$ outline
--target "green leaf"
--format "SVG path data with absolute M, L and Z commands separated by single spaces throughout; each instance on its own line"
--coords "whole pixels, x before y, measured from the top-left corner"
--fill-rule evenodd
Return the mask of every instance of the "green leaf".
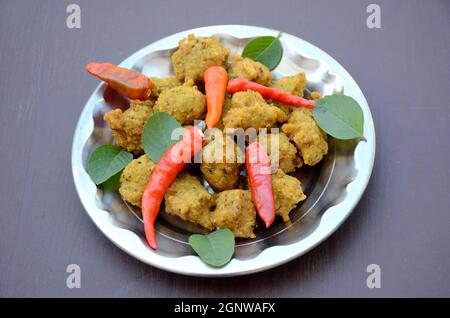
M 234 236 L 231 230 L 227 229 L 219 229 L 207 235 L 194 234 L 189 237 L 189 242 L 194 250 L 204 262 L 214 267 L 221 267 L 227 264 L 230 260 L 234 252 L 235 243 Z
M 133 155 L 129 153 L 122 149 L 110 144 L 106 144 L 96 148 L 90 156 L 88 162 L 87 171 L 94 183 L 98 185 L 104 182 L 119 172 L 133 159 Z
M 101 184 L 101 185 L 104 190 L 112 192 L 118 190 L 120 186 L 120 178 L 122 171 L 120 171 L 120 172 L 111 177 L 107 180 Z
M 174 117 L 166 113 L 160 112 L 155 112 L 148 120 L 144 126 L 142 136 L 142 142 L 145 153 L 154 161 L 157 162 L 165 153 L 169 147 L 180 140 L 182 136 L 178 135 L 176 139 L 172 139 L 172 132 L 177 128 L 181 128 L 181 126 Z
M 270 36 L 266 36 L 258 37 L 254 39 L 247 43 L 242 52 L 242 56 L 253 60 L 261 63 L 267 66 L 271 70 L 275 69 L 280 62 L 283 54 L 283 48 L 279 38 L 281 35 L 281 31 L 277 37 Z
M 364 139 L 363 135 L 364 121 L 364 114 L 359 104 L 351 97 L 343 95 L 333 95 L 329 96 L 326 96 L 316 102 L 316 106 L 313 110 L 313 116 L 320 127 L 328 134 L 338 139 L 347 140 L 357 138 Z

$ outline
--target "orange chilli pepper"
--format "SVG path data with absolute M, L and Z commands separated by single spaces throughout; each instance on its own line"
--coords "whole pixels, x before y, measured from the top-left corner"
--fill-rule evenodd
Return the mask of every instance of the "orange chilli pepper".
M 205 121 L 208 128 L 213 128 L 217 124 L 220 119 L 222 112 L 226 93 L 228 76 L 227 72 L 223 67 L 219 66 L 210 66 L 204 73 L 204 78 L 206 98 L 207 108 L 207 113 Z
M 262 97 L 266 99 L 270 99 L 281 102 L 287 105 L 295 106 L 299 106 L 309 108 L 314 108 L 315 104 L 311 101 L 301 97 L 287 93 L 279 89 L 265 86 L 245 79 L 239 78 L 228 81 L 228 92 L 233 93 L 241 91 L 246 91 L 248 90 L 255 91 L 261 94 Z
M 246 168 L 248 173 L 253 202 L 260 217 L 264 222 L 267 229 L 272 224 L 275 218 L 275 209 L 274 196 L 272 186 L 271 166 L 271 162 L 266 150 L 261 144 L 255 141 L 246 148 L 245 154 Z
M 156 233 L 155 228 L 155 221 L 160 209 L 160 206 L 167 190 L 181 171 L 194 155 L 202 150 L 204 139 L 203 133 L 198 128 L 194 127 L 186 130 L 183 134 L 182 140 L 176 143 L 169 148 L 154 168 L 149 181 L 144 191 L 141 202 L 144 227 L 146 238 L 149 244 L 153 249 L 157 249 Z
M 152 80 L 144 75 L 136 71 L 116 66 L 116 65 L 108 63 L 98 63 L 92 62 L 86 65 L 85 70 L 92 75 L 97 77 L 106 82 L 108 85 L 119 93 L 131 99 L 147 100 L 150 97 L 153 86 Z

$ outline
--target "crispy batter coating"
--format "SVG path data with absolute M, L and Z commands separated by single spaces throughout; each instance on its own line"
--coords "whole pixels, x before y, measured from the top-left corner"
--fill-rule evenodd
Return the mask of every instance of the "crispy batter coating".
M 246 129 L 250 127 L 256 129 L 273 127 L 278 122 L 282 123 L 287 120 L 286 114 L 278 108 L 267 103 L 259 93 L 252 91 L 248 91 L 244 92 L 238 92 L 233 95 L 231 102 L 231 107 L 226 114 L 223 119 L 224 126 L 227 128 L 241 128 Z
M 273 82 L 272 86 L 288 93 L 299 96 L 303 96 L 304 90 L 306 87 L 306 77 L 304 72 L 299 73 L 295 74 L 297 75 L 283 77 L 278 80 Z
M 285 92 L 295 95 L 304 97 L 304 90 L 306 87 L 306 82 L 307 84 L 305 73 L 301 72 L 296 74 L 297 75 L 283 77 L 278 80 L 273 82 L 271 86 L 279 89 Z M 287 115 L 298 107 L 292 106 L 286 105 L 280 102 L 275 102 L 274 100 L 273 104 L 283 110 Z
M 214 197 L 203 187 L 198 178 L 187 173 L 180 174 L 169 188 L 165 195 L 165 209 L 167 213 L 175 215 L 186 221 L 198 224 L 210 230 L 215 229 L 210 219 L 212 208 L 213 210 L 215 204 Z
M 148 99 L 143 101 L 141 100 L 130 100 L 130 107 L 133 107 L 144 106 L 148 108 L 152 108 L 154 105 L 154 100 L 152 99 Z
M 240 168 L 244 159 L 244 155 L 241 149 L 237 145 L 234 140 L 218 131 L 213 141 L 209 142 L 203 149 L 202 163 L 201 163 L 200 168 L 201 172 L 212 188 L 216 191 L 220 191 L 229 190 L 237 187 L 239 182 L 239 176 Z
M 295 171 L 295 168 L 301 167 L 303 162 L 301 158 L 297 154 L 297 148 L 290 141 L 286 134 L 279 132 L 278 134 L 272 133 L 271 134 L 259 135 L 258 139 L 261 144 L 265 147 L 270 157 L 272 166 L 272 171 L 276 172 L 279 167 L 282 170 L 286 173 L 289 173 Z
M 322 160 L 323 156 L 327 154 L 328 150 L 327 136 L 325 132 L 321 130 L 315 121 L 312 115 L 312 111 L 310 109 L 302 108 L 298 108 L 291 113 L 287 122 L 282 127 L 282 131 L 287 134 L 290 139 L 295 143 L 301 154 L 305 164 L 312 166 L 316 164 Z
M 247 190 L 234 189 L 221 192 L 217 195 L 215 211 L 211 213 L 211 220 L 216 227 L 225 228 L 229 228 L 234 233 L 235 237 L 250 238 L 255 238 L 253 231 L 256 221 L 256 210 L 251 198 L 251 192 Z
M 177 78 L 173 77 L 166 77 L 162 78 L 152 77 L 151 80 L 154 86 L 151 96 L 157 98 L 163 91 L 176 87 L 181 86 L 182 84 Z
M 314 91 L 309 95 L 311 95 L 311 99 L 314 100 L 319 100 L 322 96 L 322 94 L 318 91 Z
M 144 154 L 138 158 L 133 160 L 126 166 L 121 175 L 120 179 L 120 183 L 119 192 L 124 200 L 136 206 L 141 207 L 141 201 L 143 193 L 153 171 L 155 166 L 154 162 L 148 158 L 148 156 Z
M 258 62 L 252 60 L 248 58 L 244 58 L 240 56 L 233 56 L 233 62 L 230 70 L 229 71 L 229 79 L 240 78 L 244 78 L 249 80 L 266 86 L 270 83 L 272 79 L 272 75 L 269 69 L 264 65 Z
M 176 118 L 181 125 L 193 125 L 195 119 L 199 120 L 204 118 L 206 111 L 206 105 L 205 96 L 200 92 L 196 86 L 191 86 L 189 82 L 188 84 L 165 90 L 161 93 L 154 107 L 154 111 L 159 112 L 165 112 L 170 114 Z
M 143 150 L 141 142 L 141 138 L 143 127 L 152 113 L 152 107 L 153 103 L 151 100 L 141 101 L 132 100 L 128 109 L 124 111 L 120 109 L 115 109 L 110 111 L 104 115 L 104 120 L 108 123 L 112 130 L 112 134 L 117 146 L 118 146 L 136 154 L 142 154 Z
M 296 178 L 288 175 L 284 173 L 280 168 L 276 174 L 272 175 L 272 187 L 274 194 L 276 214 L 282 217 L 284 222 L 290 221 L 289 215 L 290 211 L 297 205 L 297 203 L 306 199 L 306 197 L 302 190 L 300 181 Z
M 181 81 L 193 80 L 196 82 L 203 82 L 203 73 L 208 67 L 218 65 L 226 68 L 229 50 L 222 46 L 218 37 L 195 37 L 192 33 L 187 37 L 179 42 L 179 48 L 172 54 L 172 62 L 174 71 L 177 78 Z
M 216 126 L 219 129 L 223 130 L 224 128 L 223 118 L 224 118 L 230 109 L 231 107 L 231 99 L 230 97 L 226 97 L 225 100 L 222 112 L 221 117 L 219 121 Z

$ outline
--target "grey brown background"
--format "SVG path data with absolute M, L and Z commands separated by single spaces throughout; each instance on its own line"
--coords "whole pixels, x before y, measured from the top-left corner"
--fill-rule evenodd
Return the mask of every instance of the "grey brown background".
M 0 143 L 1 147 L 0 218 L 0 296 L 137 296 L 150 297 L 235 296 L 239 297 L 384 296 L 450 296 L 450 232 L 450 123 L 450 1 L 298 1 L 234 1 L 173 1 L 11 1 L 0 0 Z M 361 87 L 372 109 L 377 133 L 377 155 L 371 182 L 362 200 L 346 223 L 328 240 L 306 255 L 283 266 L 260 274 L 230 279 L 205 279 L 184 277 L 154 269 L 130 257 L 108 241 L 92 223 L 80 204 L 72 181 L 70 153 L 73 131 L 82 107 L 98 82 L 83 72 L 84 65 L 91 60 L 119 62 L 138 49 L 160 38 L 182 30 L 215 24 L 244 24 L 266 26 L 296 35 L 322 48 L 338 60 L 354 77 Z M 366 26 L 366 6 L 372 2 L 380 4 L 382 11 L 382 30 L 369 30 Z M 82 10 L 81 30 L 69 30 L 66 26 L 66 6 L 72 2 L 78 3 Z M 382 269 L 381 289 L 371 290 L 366 287 L 366 265 L 378 263 Z M 72 263 L 80 264 L 82 273 L 81 289 L 66 289 L 66 266 Z

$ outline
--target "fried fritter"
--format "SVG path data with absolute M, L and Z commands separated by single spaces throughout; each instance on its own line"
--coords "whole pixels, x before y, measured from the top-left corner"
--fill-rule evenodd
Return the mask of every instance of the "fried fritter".
M 306 87 L 306 77 L 304 72 L 302 72 L 292 76 L 287 76 L 283 77 L 278 80 L 273 82 L 271 86 L 279 89 L 285 92 L 295 95 L 299 96 L 303 96 L 304 90 Z
M 263 135 L 259 135 L 258 138 L 259 142 L 265 147 L 268 153 L 271 160 L 272 167 L 272 171 L 275 173 L 278 167 L 286 173 L 290 173 L 296 170 L 294 169 L 302 166 L 302 160 L 297 154 L 297 148 L 290 142 L 288 137 L 282 132 L 277 133 L 279 134 L 274 133 Z
M 176 87 L 181 86 L 182 84 L 177 78 L 173 77 L 168 77 L 162 78 L 152 77 L 151 80 L 154 86 L 151 96 L 157 98 L 163 91 Z
M 251 191 L 235 189 L 221 192 L 217 195 L 215 211 L 211 213 L 211 219 L 214 226 L 222 228 L 229 228 L 234 233 L 235 237 L 250 238 L 255 238 L 253 231 L 256 221 L 256 210 L 251 198 Z
M 244 58 L 240 56 L 233 56 L 233 62 L 230 70 L 229 71 L 229 79 L 239 78 L 243 78 L 266 86 L 270 83 L 272 79 L 272 75 L 269 69 L 264 65 L 258 62 L 252 60 L 248 58 Z
M 153 112 L 152 109 L 153 102 L 151 100 L 143 101 L 132 100 L 128 109 L 124 111 L 120 109 L 115 109 L 108 112 L 104 115 L 104 119 L 112 129 L 112 134 L 117 146 L 118 146 L 136 154 L 142 154 L 143 150 L 141 142 L 141 138 L 143 127 Z
M 167 213 L 177 216 L 186 221 L 201 225 L 205 228 L 210 230 L 215 229 L 210 218 L 212 209 L 214 208 L 215 202 L 214 197 L 203 187 L 198 178 L 187 173 L 180 174 L 169 188 L 165 195 L 165 209 Z
M 282 217 L 284 222 L 290 221 L 289 215 L 290 211 L 295 208 L 298 202 L 305 200 L 306 198 L 302 190 L 300 181 L 296 178 L 288 175 L 284 173 L 280 168 L 276 174 L 272 174 L 272 187 L 274 195 L 276 214 L 277 215 Z
M 311 109 L 299 108 L 293 111 L 290 115 L 287 123 L 282 126 L 282 131 L 287 134 L 290 139 L 295 143 L 300 152 L 305 164 L 312 166 L 316 164 L 322 160 L 323 156 L 327 154 L 328 150 L 327 136 L 325 132 L 318 126 L 313 117 Z
M 223 118 L 225 117 L 231 107 L 231 99 L 230 97 L 226 97 L 225 100 L 221 116 L 219 121 L 216 126 L 219 129 L 223 130 L 224 128 Z
M 314 91 L 309 95 L 311 95 L 311 99 L 313 100 L 317 100 L 321 99 L 322 95 L 319 91 Z
M 141 207 L 141 201 L 143 193 L 148 182 L 155 167 L 155 163 L 151 160 L 150 160 L 146 154 L 144 154 L 138 158 L 133 160 L 126 166 L 121 175 L 120 179 L 120 183 L 119 192 L 124 200 L 136 206 Z
M 295 95 L 304 97 L 304 90 L 306 87 L 306 82 L 307 84 L 305 73 L 302 72 L 295 75 L 283 77 L 278 80 L 273 82 L 271 86 L 279 89 L 285 92 Z M 291 106 L 283 104 L 284 103 L 274 101 L 273 104 L 283 110 L 287 115 L 298 107 L 295 106 Z
M 239 182 L 239 176 L 240 168 L 244 160 L 244 155 L 241 149 L 236 144 L 233 139 L 225 135 L 225 137 L 219 130 L 214 139 L 203 148 L 202 162 L 200 166 L 201 171 L 211 187 L 216 191 L 220 191 L 229 190 L 237 187 Z
M 190 86 L 188 84 L 164 90 L 159 96 L 154 107 L 154 112 L 165 112 L 175 117 L 181 125 L 190 125 L 194 124 L 194 120 L 199 120 L 203 119 L 206 113 L 206 105 L 205 96 L 198 90 L 196 86 Z
M 286 114 L 278 108 L 267 103 L 259 93 L 252 91 L 247 91 L 243 92 L 238 92 L 233 95 L 231 102 L 231 107 L 226 114 L 223 119 L 224 126 L 227 128 L 241 128 L 246 129 L 250 127 L 256 129 L 273 127 L 278 122 L 282 123 L 287 120 Z
M 174 71 L 177 78 L 181 81 L 193 80 L 196 82 L 203 82 L 203 74 L 206 69 L 211 66 L 222 66 L 226 68 L 229 50 L 222 46 L 218 37 L 196 37 L 191 33 L 187 38 L 183 39 L 179 42 L 179 48 L 175 51 L 171 57 Z
M 130 100 L 130 108 L 133 107 L 144 106 L 148 108 L 152 108 L 154 105 L 154 100 L 152 99 L 149 99 L 145 100 Z

